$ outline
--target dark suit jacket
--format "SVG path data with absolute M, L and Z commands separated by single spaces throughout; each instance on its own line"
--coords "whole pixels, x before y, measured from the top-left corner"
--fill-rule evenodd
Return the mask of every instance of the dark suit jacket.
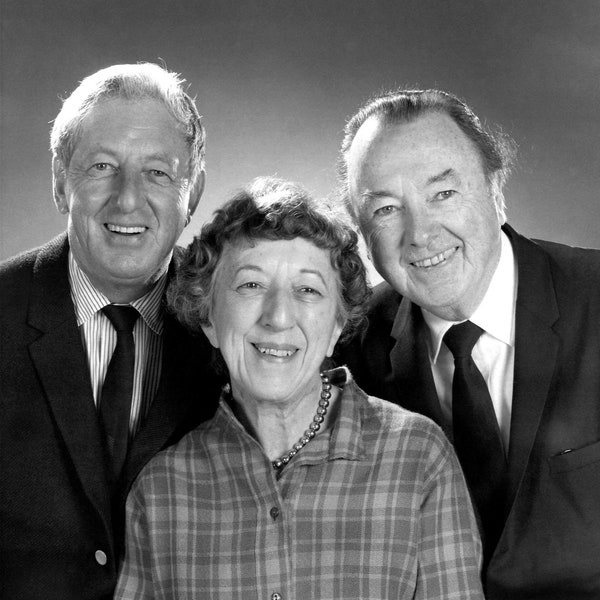
M 0 597 L 12 600 L 95 600 L 111 598 L 117 575 L 119 550 L 122 546 L 122 507 L 128 488 L 140 469 L 157 451 L 177 440 L 180 436 L 213 413 L 218 395 L 218 381 L 208 368 L 212 351 L 205 337 L 191 337 L 171 316 L 165 315 L 163 367 L 158 391 L 147 419 L 132 444 L 120 485 L 120 499 L 116 516 L 111 513 L 100 428 L 94 404 L 86 359 L 73 307 L 68 280 L 68 246 L 65 234 L 43 246 L 0 265 Z
M 579 600 L 600 598 L 600 251 L 574 248 L 548 242 L 532 242 L 505 225 L 518 261 L 514 386 L 509 455 L 508 514 L 504 531 L 485 575 L 488 599 L 496 600 L 542 599 Z M 347 363 L 360 386 L 370 393 L 426 415 L 442 425 L 440 408 L 428 359 L 425 337 L 426 327 L 419 308 L 393 291 L 386 282 L 376 288 L 369 314 L 369 327 L 357 340 L 341 351 L 339 360 Z

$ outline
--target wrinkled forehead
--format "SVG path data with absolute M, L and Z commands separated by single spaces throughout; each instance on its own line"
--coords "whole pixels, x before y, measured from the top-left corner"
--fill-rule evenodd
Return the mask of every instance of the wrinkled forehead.
M 366 172 L 375 175 L 382 168 L 388 169 L 396 167 L 421 172 L 426 177 L 430 177 L 434 171 L 450 169 L 474 169 L 484 171 L 483 158 L 478 148 L 449 115 L 438 111 L 430 111 L 409 120 L 391 120 L 378 116 L 369 117 L 358 130 L 346 156 L 348 176 L 350 184 Z

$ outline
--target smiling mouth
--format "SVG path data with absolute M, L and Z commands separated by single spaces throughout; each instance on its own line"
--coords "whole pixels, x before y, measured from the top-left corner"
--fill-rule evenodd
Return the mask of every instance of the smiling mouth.
M 144 226 L 126 226 L 118 225 L 110 223 L 105 223 L 104 225 L 110 232 L 115 233 L 129 235 L 135 235 L 143 233 L 148 229 Z
M 299 350 L 297 348 L 293 349 L 289 348 L 278 348 L 270 346 L 256 344 L 252 344 L 261 354 L 281 358 L 286 358 L 291 356 Z
M 419 268 L 430 268 L 446 262 L 458 249 L 458 247 L 453 247 L 432 257 L 421 260 L 416 261 L 409 263 L 413 266 Z

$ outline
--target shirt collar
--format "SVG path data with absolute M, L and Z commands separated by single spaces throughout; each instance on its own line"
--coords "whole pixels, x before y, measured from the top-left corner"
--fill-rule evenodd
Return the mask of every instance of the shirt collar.
M 348 372 L 348 378 L 340 394 L 338 411 L 336 421 L 330 430 L 329 449 L 329 460 L 340 458 L 351 460 L 359 460 L 365 457 L 366 453 L 363 444 L 362 426 L 363 418 L 363 408 L 366 404 L 366 396 L 356 384 Z
M 488 334 L 509 346 L 513 346 L 515 338 L 515 321 L 517 278 L 517 271 L 514 254 L 511 243 L 505 233 L 501 231 L 501 252 L 500 259 L 485 295 L 480 304 L 470 317 L 469 320 L 479 326 Z M 430 337 L 428 341 L 429 357 L 433 365 L 437 360 L 444 335 L 455 322 L 445 320 L 422 308 L 423 317 L 429 327 Z
M 357 386 L 352 379 L 350 374 L 346 369 L 346 381 L 338 399 L 338 406 L 336 419 L 331 428 L 321 432 L 310 441 L 294 459 L 294 464 L 316 464 L 325 460 L 332 460 L 342 458 L 350 460 L 359 460 L 365 456 L 362 438 L 362 414 L 361 407 L 364 403 L 364 393 Z M 218 426 L 232 429 L 237 435 L 246 436 L 250 435 L 235 416 L 227 400 L 230 392 L 226 385 L 220 397 L 219 407 L 214 419 L 213 423 Z
M 71 290 L 71 296 L 74 304 L 78 327 L 90 320 L 99 310 L 111 303 L 106 296 L 96 289 L 88 277 L 79 266 L 71 251 L 69 251 L 69 278 Z M 137 309 L 144 321 L 155 334 L 161 335 L 164 327 L 164 321 L 162 307 L 162 301 L 167 280 L 166 270 L 160 277 L 152 289 L 143 296 L 133 301 L 131 305 Z

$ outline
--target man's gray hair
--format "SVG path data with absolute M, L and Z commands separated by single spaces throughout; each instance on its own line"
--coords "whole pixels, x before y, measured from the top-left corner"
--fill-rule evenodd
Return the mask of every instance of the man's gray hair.
M 409 122 L 427 113 L 436 112 L 447 114 L 476 146 L 480 153 L 485 174 L 488 182 L 494 186 L 493 192 L 499 213 L 505 218 L 505 206 L 503 189 L 515 160 L 516 146 L 510 137 L 499 130 L 484 126 L 468 105 L 454 95 L 444 91 L 433 89 L 425 90 L 398 90 L 374 97 L 365 104 L 346 124 L 338 169 L 340 184 L 340 193 L 351 213 L 354 214 L 348 193 L 347 168 L 347 154 L 359 128 L 371 117 L 382 119 L 384 124 L 393 124 Z
M 193 184 L 204 167 L 205 131 L 194 101 L 183 89 L 184 80 L 177 74 L 151 63 L 114 65 L 98 71 L 82 80 L 80 84 L 64 102 L 60 111 L 54 122 L 51 133 L 51 149 L 54 157 L 59 158 L 65 168 L 69 165 L 82 121 L 97 104 L 108 99 L 140 100 L 153 99 L 162 102 L 170 113 L 181 126 L 190 150 L 190 175 Z

